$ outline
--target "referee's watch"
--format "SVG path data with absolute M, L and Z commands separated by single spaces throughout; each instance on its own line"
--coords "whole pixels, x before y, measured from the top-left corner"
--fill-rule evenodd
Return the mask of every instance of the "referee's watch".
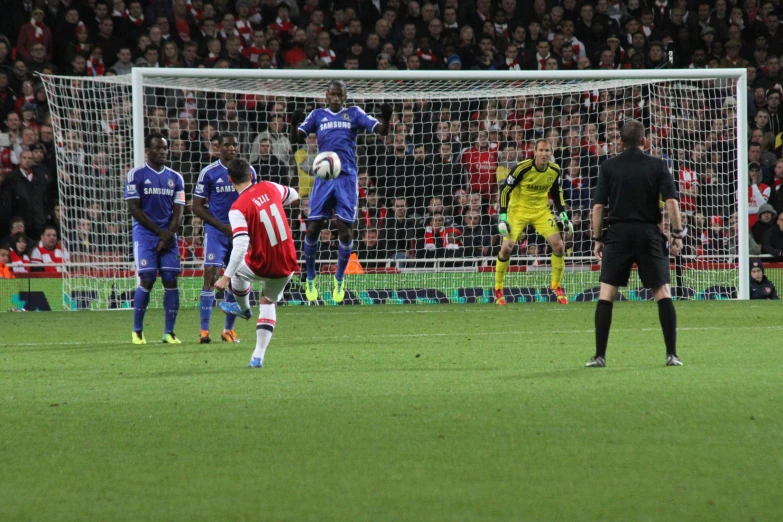
M 603 236 L 593 236 L 592 239 L 592 241 L 597 242 L 603 242 L 604 239 Z

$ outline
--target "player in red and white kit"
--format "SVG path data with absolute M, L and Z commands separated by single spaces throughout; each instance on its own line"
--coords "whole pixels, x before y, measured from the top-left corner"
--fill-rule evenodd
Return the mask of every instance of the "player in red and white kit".
M 219 307 L 226 313 L 249 319 L 252 314 L 249 301 L 251 283 L 258 280 L 262 283 L 257 330 L 257 343 L 248 367 L 261 368 L 266 349 L 271 339 L 276 321 L 276 302 L 281 299 L 285 287 L 298 267 L 295 247 L 283 206 L 297 200 L 299 196 L 293 188 L 266 181 L 252 185 L 250 163 L 241 159 L 233 159 L 227 166 L 229 178 L 239 196 L 230 208 L 229 219 L 232 228 L 233 244 L 230 260 L 224 274 L 214 285 L 216 289 L 227 289 L 230 282 L 237 303 L 222 302 Z

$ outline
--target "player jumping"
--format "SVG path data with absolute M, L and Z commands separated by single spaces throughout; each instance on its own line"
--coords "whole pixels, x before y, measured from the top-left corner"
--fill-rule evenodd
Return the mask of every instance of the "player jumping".
M 152 132 L 145 139 L 146 162 L 144 166 L 135 168 L 128 173 L 125 186 L 125 198 L 129 212 L 133 218 L 132 240 L 134 256 L 139 284 L 134 295 L 134 323 L 132 335 L 132 344 L 147 344 L 143 332 L 143 321 L 157 273 L 160 273 L 164 291 L 163 303 L 165 320 L 163 343 L 181 344 L 173 332 L 179 308 L 179 291 L 177 285 L 177 276 L 181 272 L 176 232 L 181 222 L 185 201 L 184 183 L 182 175 L 165 166 L 168 153 L 168 143 L 160 133 Z
M 252 185 L 253 171 L 248 163 L 241 159 L 235 159 L 228 164 L 228 175 L 239 196 L 230 208 L 229 217 L 233 234 L 233 245 L 228 265 L 223 276 L 213 285 L 218 289 L 228 289 L 230 283 L 237 302 L 222 302 L 219 307 L 227 314 L 249 319 L 251 315 L 249 296 L 252 281 L 262 282 L 257 330 L 257 342 L 248 367 L 263 368 L 263 360 L 276 323 L 276 302 L 282 298 L 284 288 L 298 268 L 295 246 L 283 206 L 297 200 L 299 195 L 293 188 L 266 181 Z
M 353 225 L 357 216 L 358 191 L 356 155 L 356 140 L 358 131 L 362 129 L 382 135 L 387 134 L 393 108 L 385 103 L 382 107 L 382 121 L 373 118 L 357 107 L 344 107 L 347 96 L 346 84 L 341 81 L 331 81 L 326 94 L 327 108 L 316 108 L 298 125 L 304 115 L 301 110 L 296 110 L 292 121 L 291 142 L 300 142 L 311 133 L 316 133 L 319 152 L 331 151 L 339 155 L 342 166 L 342 176 L 328 181 L 317 178 L 310 195 L 310 209 L 304 246 L 307 274 L 305 292 L 308 301 L 318 300 L 318 292 L 315 285 L 316 271 L 316 260 L 319 248 L 319 235 L 327 220 L 334 215 L 339 238 L 337 267 L 334 282 L 333 300 L 337 303 L 342 302 L 345 294 L 344 275 L 353 247 Z
M 227 132 L 219 135 L 219 151 L 220 159 L 206 167 L 200 173 L 193 195 L 193 213 L 204 220 L 204 279 L 200 299 L 200 330 L 199 343 L 206 344 L 211 342 L 209 328 L 215 297 L 213 286 L 219 275 L 220 269 L 226 267 L 231 250 L 231 229 L 228 216 L 231 206 L 236 200 L 238 196 L 228 176 L 226 165 L 238 155 L 238 145 L 235 137 Z M 236 316 L 228 315 L 225 319 L 224 329 L 221 337 L 224 342 L 239 342 L 234 327 Z M 226 302 L 235 302 L 235 297 L 229 288 L 226 293 Z M 255 182 L 257 173 L 251 168 L 251 183 Z M 209 207 L 204 206 L 208 201 Z
M 506 304 L 503 290 L 505 277 L 513 248 L 528 224 L 532 224 L 539 235 L 545 237 L 552 250 L 551 262 L 552 266 L 551 286 L 560 304 L 568 304 L 568 300 L 561 285 L 562 276 L 565 268 L 564 253 L 564 244 L 548 202 L 550 196 L 559 215 L 564 231 L 573 232 L 573 227 L 568 218 L 559 179 L 561 172 L 560 166 L 550 160 L 552 152 L 550 144 L 544 139 L 538 139 L 535 145 L 534 159 L 519 163 L 503 184 L 500 195 L 500 217 L 498 228 L 500 234 L 504 236 L 500 252 L 496 261 L 495 288 L 495 303 L 502 306 Z

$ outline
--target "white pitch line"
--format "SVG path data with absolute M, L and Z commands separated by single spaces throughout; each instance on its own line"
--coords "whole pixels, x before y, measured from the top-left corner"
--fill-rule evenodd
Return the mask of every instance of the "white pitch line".
M 454 313 L 454 309 L 446 310 L 441 309 L 423 310 L 391 310 L 385 311 L 381 310 L 357 311 L 351 311 L 343 309 L 338 309 L 328 310 L 331 315 L 346 315 L 403 314 L 429 314 Z M 470 310 L 470 313 L 497 313 L 497 308 L 482 307 L 475 310 Z M 513 312 L 541 312 L 541 310 L 530 307 L 513 308 Z M 547 314 L 551 312 L 561 313 L 562 312 L 568 312 L 568 310 L 562 307 L 556 308 L 547 309 Z M 297 309 L 306 308 L 315 308 L 316 306 L 305 305 Z M 435 306 L 433 305 L 398 305 L 401 306 Z M 319 306 L 320 309 L 329 308 Z
M 311 305 L 289 306 L 281 307 L 277 310 L 293 310 L 316 309 L 320 312 L 326 312 L 332 315 L 336 315 L 340 316 L 344 315 L 407 314 L 425 314 L 454 313 L 454 308 L 448 310 L 440 309 L 435 309 L 436 305 L 421 304 L 415 305 L 408 304 L 406 305 L 372 305 L 379 308 L 383 306 L 391 307 L 396 306 L 402 307 L 409 306 L 417 306 L 423 308 L 430 308 L 432 309 L 408 310 L 367 310 L 365 306 L 357 305 L 364 311 L 352 311 L 349 309 L 355 307 L 339 307 L 331 305 Z M 481 302 L 474 305 L 482 307 L 475 310 L 471 310 L 470 313 L 496 313 L 498 309 L 482 306 Z M 542 310 L 531 307 L 521 307 L 517 308 L 512 308 L 514 312 L 539 312 Z M 562 307 L 548 309 L 547 313 L 565 313 L 569 311 Z M 89 313 L 97 313 L 121 311 L 127 311 L 132 312 L 132 309 L 122 310 L 104 310 L 92 311 Z M 473 305 L 473 302 L 466 305 L 469 306 Z M 462 304 L 459 306 L 464 306 L 467 304 Z M 530 304 L 539 304 L 537 303 L 527 303 Z
M 572 329 L 570 330 L 528 330 L 477 332 L 427 333 L 411 333 L 389 334 L 360 335 L 326 336 L 301 336 L 295 337 L 281 336 L 275 337 L 277 342 L 338 340 L 367 339 L 402 338 L 443 337 L 471 337 L 480 336 L 485 337 L 515 335 L 560 334 L 582 334 L 593 333 L 595 329 Z M 0 348 L 51 346 L 121 345 L 128 344 L 124 341 L 100 341 L 91 343 L 77 342 L 57 342 L 6 344 L 0 344 Z M 678 332 L 701 331 L 760 330 L 783 330 L 783 326 L 742 326 L 738 327 L 689 327 L 677 328 Z M 611 329 L 615 332 L 630 333 L 639 332 L 655 332 L 660 331 L 660 327 L 652 328 Z

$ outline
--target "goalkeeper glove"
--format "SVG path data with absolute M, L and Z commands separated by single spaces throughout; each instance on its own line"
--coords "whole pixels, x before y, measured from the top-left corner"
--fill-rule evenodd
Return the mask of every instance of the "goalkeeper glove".
M 570 221 L 566 212 L 565 211 L 560 213 L 560 218 L 563 229 L 563 231 L 568 233 L 573 234 L 574 230 L 573 224 Z
M 506 212 L 499 215 L 498 232 L 504 237 L 509 235 L 511 230 Z

